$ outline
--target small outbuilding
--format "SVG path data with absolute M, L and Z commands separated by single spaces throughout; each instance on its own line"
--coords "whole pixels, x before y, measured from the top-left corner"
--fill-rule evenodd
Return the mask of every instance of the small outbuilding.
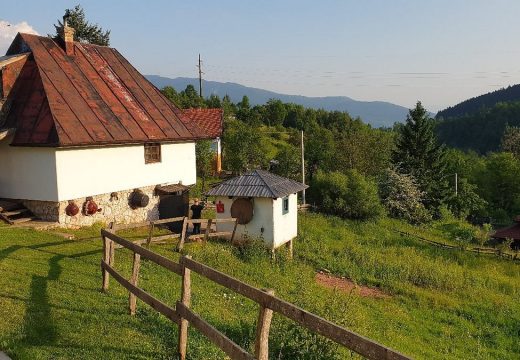
M 520 216 L 517 216 L 514 220 L 516 223 L 508 227 L 497 230 L 492 236 L 493 238 L 503 240 L 509 239 L 513 240 L 511 247 L 513 249 L 520 250 Z
M 237 218 L 238 225 L 234 236 L 243 237 L 248 236 L 263 239 L 267 246 L 274 250 L 282 245 L 292 241 L 297 235 L 297 193 L 309 187 L 293 180 L 282 177 L 263 170 L 255 170 L 243 175 L 229 179 L 209 190 L 206 195 L 216 197 L 216 218 Z M 217 231 L 232 231 L 232 224 L 222 223 L 217 223 Z

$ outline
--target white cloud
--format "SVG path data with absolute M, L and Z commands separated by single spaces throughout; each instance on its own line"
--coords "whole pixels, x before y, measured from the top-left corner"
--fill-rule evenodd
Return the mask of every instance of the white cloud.
M 38 34 L 31 25 L 30 25 L 25 21 L 16 24 L 12 24 L 4 20 L 0 20 L 0 56 L 4 55 L 10 45 L 12 41 L 19 32 L 26 33 L 34 34 Z

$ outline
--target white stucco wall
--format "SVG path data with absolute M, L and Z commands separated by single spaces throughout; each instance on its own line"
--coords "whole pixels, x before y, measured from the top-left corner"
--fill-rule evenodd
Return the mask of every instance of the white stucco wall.
M 265 242 L 267 246 L 272 247 L 274 238 L 273 217 L 273 200 L 270 198 L 253 198 L 254 208 L 254 214 L 250 223 L 243 225 L 238 224 L 235 236 L 238 237 L 245 235 L 251 236 L 257 238 L 262 238 Z M 217 218 L 231 218 L 230 209 L 233 202 L 236 198 L 230 199 L 227 197 L 216 197 L 216 204 L 220 201 L 224 203 L 225 211 L 224 213 L 217 213 Z M 217 223 L 217 231 L 232 231 L 234 225 L 231 223 Z M 262 228 L 265 230 L 262 232 Z
M 144 145 L 134 145 L 61 149 L 49 148 L 9 147 L 10 139 L 0 140 L 0 197 L 47 201 L 61 201 L 160 184 L 176 183 L 181 182 L 186 186 L 196 183 L 195 143 L 161 144 L 161 163 L 144 164 Z
M 57 187 L 57 180 L 55 154 L 55 149 L 49 148 L 38 148 L 14 147 L 8 146 L 13 138 L 7 138 L 0 141 L 0 197 L 18 199 L 50 200 L 58 198 Z
M 196 183 L 195 148 L 195 143 L 161 144 L 161 163 L 144 164 L 144 145 L 139 145 L 87 148 L 81 148 L 61 149 L 56 152 L 56 161 L 58 188 L 58 200 L 66 200 L 152 185 L 181 182 L 185 185 L 190 185 Z
M 247 235 L 260 238 L 261 237 L 269 248 L 276 248 L 291 240 L 297 236 L 297 195 L 292 193 L 289 197 L 289 212 L 283 215 L 283 198 L 276 199 L 266 198 L 254 198 L 254 213 L 252 221 L 248 224 L 244 225 L 238 225 L 236 236 Z M 235 198 L 231 199 L 227 197 L 216 197 L 216 204 L 220 201 L 224 203 L 225 213 L 217 213 L 217 218 L 231 218 L 230 210 L 232 203 Z M 217 223 L 217 231 L 232 231 L 233 224 L 229 223 Z M 264 229 L 263 233 L 260 228 Z
M 274 247 L 276 248 L 291 240 L 297 236 L 297 195 L 292 193 L 289 197 L 289 211 L 285 214 L 283 214 L 283 199 L 279 198 L 273 201 Z

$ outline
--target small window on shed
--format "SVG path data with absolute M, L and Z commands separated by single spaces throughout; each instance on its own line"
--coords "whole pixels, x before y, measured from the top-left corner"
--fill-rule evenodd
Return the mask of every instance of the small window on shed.
M 156 163 L 161 162 L 161 145 L 158 143 L 150 143 L 144 145 L 144 152 L 145 164 Z
M 288 196 L 283 198 L 283 209 L 282 214 L 287 214 L 289 211 L 289 198 Z

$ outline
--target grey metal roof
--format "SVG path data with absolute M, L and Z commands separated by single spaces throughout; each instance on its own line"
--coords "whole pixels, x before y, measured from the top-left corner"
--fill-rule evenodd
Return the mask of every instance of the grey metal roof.
M 306 189 L 308 186 L 293 180 L 282 177 L 263 170 L 255 170 L 245 174 L 225 181 L 206 192 L 206 195 L 213 196 L 226 196 L 255 197 L 280 198 Z

